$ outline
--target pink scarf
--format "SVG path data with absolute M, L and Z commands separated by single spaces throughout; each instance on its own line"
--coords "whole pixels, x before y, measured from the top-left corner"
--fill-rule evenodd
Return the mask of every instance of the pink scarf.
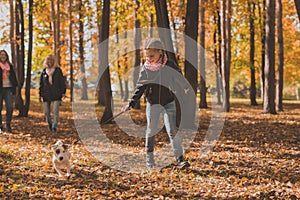
M 10 70 L 10 66 L 8 62 L 2 63 L 0 61 L 0 67 L 2 68 L 3 74 L 3 80 L 6 80 L 7 79 L 7 75 Z
M 151 71 L 157 71 L 159 70 L 161 66 L 166 64 L 168 59 L 166 54 L 162 54 L 164 55 L 162 57 L 161 55 L 159 59 L 155 61 L 147 59 L 146 58 L 146 62 L 144 64 L 146 68 L 147 69 Z
M 52 79 L 54 71 L 55 71 L 55 67 L 50 67 L 52 68 L 47 67 L 46 70 L 46 72 L 49 78 L 48 80 L 51 85 L 52 85 L 53 81 L 53 79 Z

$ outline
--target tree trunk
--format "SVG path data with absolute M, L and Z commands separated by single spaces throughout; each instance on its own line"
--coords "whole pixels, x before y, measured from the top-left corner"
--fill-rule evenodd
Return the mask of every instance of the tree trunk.
M 56 4 L 55 5 L 55 0 L 51 0 L 51 15 L 52 21 L 51 26 L 52 24 L 53 42 L 53 46 L 54 54 L 56 58 L 56 60 L 59 66 L 60 66 L 60 29 L 60 0 L 56 0 Z
M 207 108 L 207 101 L 206 97 L 207 93 L 206 84 L 205 59 L 205 11 L 204 0 L 201 0 L 200 9 L 200 28 L 201 26 L 200 35 L 200 99 L 199 108 Z
M 297 12 L 297 14 L 300 22 L 300 0 L 294 0 Z
M 105 106 L 105 92 L 103 88 L 104 88 L 102 81 L 104 79 L 100 79 L 100 80 L 97 86 L 97 101 L 98 99 L 97 105 L 101 106 Z M 99 15 L 97 20 L 98 36 L 98 40 L 100 44 L 101 39 L 100 36 L 101 36 L 103 27 L 101 25 L 101 18 Z M 102 7 L 101 9 L 102 4 L 100 0 L 98 0 L 97 3 L 97 13 L 101 13 Z M 98 61 L 100 61 L 101 57 L 99 53 L 98 54 Z
M 70 58 L 69 62 L 70 68 L 70 101 L 73 102 L 73 40 L 72 27 L 73 23 L 72 14 L 72 0 L 69 0 L 69 52 Z M 80 33 L 79 36 L 80 38 Z M 79 9 L 80 11 L 80 8 Z
M 167 51 L 167 54 L 169 58 L 177 63 L 177 60 L 174 52 L 174 48 L 171 36 L 170 26 L 169 22 L 167 6 L 166 0 L 154 0 L 154 3 L 156 11 L 156 16 L 157 24 L 158 28 L 162 28 L 163 29 L 159 29 L 158 33 L 161 40 L 163 42 L 165 47 Z
M 84 23 L 83 25 L 84 19 L 84 11 L 82 10 L 83 4 L 82 0 L 80 0 L 79 5 L 79 49 L 80 67 L 80 71 L 82 75 L 81 80 L 82 86 L 81 95 L 81 99 L 84 100 L 88 100 L 87 88 L 87 84 L 85 71 L 85 67 L 84 48 Z
M 254 62 L 255 50 L 255 28 L 254 24 L 255 14 L 255 2 L 251 2 L 253 1 L 249 2 L 248 1 L 248 5 L 250 14 L 250 20 L 249 18 L 250 26 L 250 69 L 251 77 L 250 96 L 250 101 L 252 106 L 254 106 L 258 105 L 256 101 L 256 90 L 255 71 L 255 66 Z
M 221 76 L 219 79 L 219 82 L 218 82 L 220 86 L 220 89 L 217 91 L 221 94 L 219 95 L 222 96 L 223 87 L 222 76 L 222 70 L 221 66 L 222 60 L 222 39 L 221 26 L 221 22 L 220 9 L 219 6 L 217 10 L 218 21 L 217 25 L 218 24 L 217 28 L 218 26 L 218 56 L 219 54 L 218 59 L 218 66 L 219 72 Z M 217 3 L 218 5 L 218 2 Z
M 106 0 L 103 4 L 102 21 L 102 30 L 100 34 L 99 49 L 100 60 L 99 61 L 99 75 L 101 75 L 100 80 L 103 84 L 103 88 L 102 88 L 105 92 L 105 109 L 103 115 L 101 119 L 101 123 L 105 122 L 110 119 L 113 115 L 112 109 L 113 107 L 112 94 L 110 76 L 108 57 L 108 42 L 109 32 L 110 10 L 110 0 Z M 111 123 L 111 120 L 107 122 L 107 123 Z
M 265 9 L 266 1 L 264 0 L 262 2 L 263 5 L 261 6 L 260 2 L 258 5 L 259 13 L 259 19 L 261 38 L 261 46 L 262 44 L 261 51 L 261 56 L 262 60 L 261 65 L 261 77 L 260 75 L 261 83 L 261 99 L 264 100 L 264 96 L 265 78 L 264 70 L 265 68 L 265 40 L 266 36 L 265 21 Z
M 122 102 L 128 102 L 129 94 L 128 77 L 124 77 L 126 78 L 122 80 L 124 80 L 124 95 L 122 100 L 124 101 Z M 127 48 L 125 48 L 124 51 L 124 62 L 125 66 L 124 67 L 124 71 L 127 72 L 128 70 L 128 55 Z M 129 37 L 128 36 L 127 32 L 124 32 L 124 38 L 125 40 Z
M 197 45 L 198 33 L 199 8 L 199 0 L 188 0 L 187 5 L 186 19 L 185 30 L 185 35 L 190 38 L 185 37 L 185 51 L 184 74 L 192 88 L 194 93 L 197 94 L 198 82 L 198 49 Z M 186 120 L 180 120 L 183 122 L 188 122 L 188 124 L 182 124 L 183 127 L 194 127 L 196 102 L 196 96 L 195 94 L 194 99 L 189 99 L 190 102 L 184 105 L 181 105 L 181 109 L 182 117 Z M 201 61 L 205 58 L 201 57 Z M 204 75 L 205 77 L 205 73 L 200 75 Z M 185 109 L 184 113 L 182 109 Z
M 21 67 L 21 56 L 20 43 L 21 45 L 20 38 L 20 24 L 19 7 L 19 2 L 17 1 L 15 1 L 15 37 L 15 41 L 16 59 L 15 65 L 17 80 L 18 78 L 18 85 L 16 93 L 16 98 L 15 103 L 16 109 L 18 109 L 19 110 L 22 104 L 22 102 L 18 101 L 18 95 L 21 93 L 19 89 L 22 85 L 24 83 L 20 84 L 21 80 L 22 82 L 22 77 L 19 77 L 19 73 L 18 70 L 20 65 Z
M 283 89 L 284 61 L 284 52 L 283 37 L 283 33 L 282 14 L 282 2 L 281 0 L 277 0 L 277 11 L 278 15 L 277 19 L 278 19 L 277 23 L 277 27 L 278 47 L 278 83 L 276 95 L 276 110 L 279 111 L 283 111 Z
M 265 57 L 265 84 L 264 93 L 263 112 L 272 114 L 276 114 L 275 103 L 275 49 L 275 1 L 273 0 L 266 0 L 266 10 L 267 8 L 266 17 L 266 36 Z
M 55 3 L 54 1 L 56 0 L 51 0 L 51 25 L 52 29 L 53 41 L 53 47 L 54 53 L 56 56 L 57 48 L 56 35 L 57 30 L 55 29 L 57 28 L 56 23 L 56 14 L 55 7 Z
M 225 77 L 226 85 L 225 89 L 226 93 L 226 102 L 224 108 L 225 111 L 229 112 L 230 110 L 230 74 L 231 56 L 231 14 L 232 16 L 231 9 L 232 0 L 227 0 L 226 9 L 226 41 L 227 39 L 226 46 L 226 68 L 225 73 L 226 71 Z
M 150 22 L 149 33 L 149 37 L 152 38 L 153 37 L 153 33 L 154 21 L 154 16 L 151 12 L 150 17 Z
M 27 66 L 26 84 L 25 89 L 25 109 L 24 116 L 28 116 L 29 109 L 30 105 L 30 98 L 31 74 L 32 62 L 33 36 L 33 0 L 29 0 L 29 19 L 28 30 L 29 36 L 28 47 Z
M 120 75 L 120 73 L 118 73 L 118 78 L 120 90 L 120 98 L 123 99 L 124 97 L 124 92 L 122 79 Z M 120 70 L 121 66 L 120 67 L 119 60 L 117 66 L 118 64 L 118 70 Z
M 121 67 L 120 62 L 120 51 L 118 48 L 117 53 L 117 62 L 118 72 L 117 70 L 119 84 L 120 90 L 120 98 L 123 99 L 124 95 L 124 93 L 122 79 Z M 121 45 L 119 43 L 119 30 L 117 25 L 116 30 L 116 40 L 117 46 Z
M 59 66 L 61 65 L 60 58 L 60 51 L 61 53 L 60 46 L 60 0 L 57 0 L 56 7 L 57 5 L 56 21 L 57 19 L 56 24 L 56 40 L 57 50 L 56 54 L 57 62 Z
M 15 29 L 15 10 L 13 2 L 13 0 L 9 0 L 10 8 L 10 40 L 11 50 L 11 54 L 12 58 L 11 61 L 16 70 L 17 63 L 16 60 L 16 50 L 15 45 L 16 47 Z
M 135 0 L 136 6 L 134 11 L 135 19 L 135 28 L 134 33 L 135 51 L 135 59 L 133 75 L 133 85 L 136 85 L 139 76 L 140 70 L 141 54 L 140 56 L 141 39 L 142 39 L 140 27 L 140 21 L 137 17 L 137 10 L 139 9 L 140 5 L 140 4 L 139 0 Z M 140 101 L 139 99 L 137 103 L 135 106 L 136 109 L 140 109 Z
M 230 100 L 229 102 L 230 95 L 229 80 L 230 72 L 231 50 L 231 18 L 230 20 L 231 14 L 231 0 L 221 0 L 221 14 L 220 12 L 221 18 L 221 38 L 222 36 L 221 45 L 221 59 L 222 79 L 223 103 L 223 111 L 228 112 L 230 111 Z
M 124 89 L 125 87 L 124 92 L 124 96 L 123 100 L 124 102 L 128 102 L 129 93 L 129 89 L 128 80 L 124 80 Z
M 170 16 L 169 14 L 172 27 L 172 31 L 173 29 L 172 33 L 173 41 L 178 41 L 178 38 L 176 29 L 178 29 L 176 25 L 177 23 L 176 21 L 178 18 L 177 14 L 175 17 L 174 13 L 175 14 L 171 9 Z M 178 55 L 179 53 L 178 51 L 179 49 L 177 45 L 179 44 L 175 42 L 174 45 L 175 55 Z M 183 9 L 185 5 L 182 4 L 184 3 L 179 3 L 181 4 L 177 4 L 178 8 L 179 9 Z
M 220 49 L 220 18 L 218 8 L 217 10 L 214 17 L 214 24 L 215 24 L 213 40 L 214 40 L 214 60 L 216 65 L 215 70 L 216 85 L 217 103 L 219 105 L 221 105 L 221 100 L 220 87 L 220 83 L 219 72 L 221 71 L 220 68 L 220 56 L 221 58 Z
M 296 85 L 295 92 L 296 100 L 299 101 L 300 100 L 300 96 L 299 89 Z
M 16 73 L 18 81 L 18 85 L 16 93 L 15 102 L 16 107 L 20 113 L 17 115 L 21 117 L 26 116 L 26 111 L 24 106 L 24 102 L 22 96 L 22 88 L 24 83 L 25 77 L 25 69 L 24 65 L 25 63 L 24 59 L 25 55 L 25 49 L 24 44 L 25 46 L 24 35 L 24 30 L 25 32 L 24 24 L 24 20 L 23 5 L 21 0 L 17 0 L 19 1 L 16 1 L 16 36 L 19 40 L 17 46 L 17 60 L 18 58 L 16 69 L 17 69 Z

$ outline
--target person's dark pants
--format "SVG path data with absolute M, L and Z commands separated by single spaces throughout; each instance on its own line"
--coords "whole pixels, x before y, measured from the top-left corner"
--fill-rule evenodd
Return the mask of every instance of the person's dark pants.
M 57 101 L 45 102 L 43 103 L 44 107 L 44 114 L 45 118 L 48 123 L 50 127 L 49 128 L 53 129 L 57 129 L 58 127 L 59 114 L 60 100 L 55 100 Z M 51 118 L 51 113 L 50 109 L 51 107 L 51 103 L 53 104 L 52 106 L 53 118 Z
M 2 128 L 3 127 L 2 122 L 2 114 L 3 104 L 3 100 L 5 101 L 6 113 L 6 126 L 10 126 L 11 120 L 12 120 L 13 108 L 14 96 L 12 91 L 14 90 L 11 88 L 3 88 L 1 93 L 0 94 L 0 112 L 1 110 L 0 119 L 0 128 Z

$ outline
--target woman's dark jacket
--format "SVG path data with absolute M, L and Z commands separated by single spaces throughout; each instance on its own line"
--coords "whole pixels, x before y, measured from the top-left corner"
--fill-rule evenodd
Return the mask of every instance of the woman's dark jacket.
M 10 64 L 9 64 L 10 66 L 9 77 L 8 77 L 11 83 L 12 87 L 12 92 L 14 96 L 16 93 L 16 88 L 18 85 L 18 84 L 15 72 L 12 65 Z M 2 92 L 3 86 L 3 71 L 1 67 L 0 69 L 0 92 Z
M 148 102 L 152 105 L 157 104 L 165 105 L 173 101 L 174 101 L 174 92 L 179 89 L 175 86 L 179 79 L 183 83 L 183 87 L 188 88 L 188 86 L 184 80 L 180 70 L 176 64 L 172 61 L 168 60 L 165 66 L 163 66 L 157 71 L 151 71 L 147 69 L 143 66 L 143 69 L 141 70 L 139 78 L 136 85 L 134 93 L 129 103 L 130 107 L 135 107 L 137 102 L 144 93 L 146 97 Z
M 49 82 L 49 77 L 47 73 L 46 74 L 46 69 L 43 70 L 40 77 L 40 84 L 39 93 L 40 97 L 42 97 L 44 102 L 48 102 L 52 101 L 61 100 L 62 96 L 62 95 L 66 93 L 66 87 L 65 80 L 63 76 L 62 71 L 61 69 L 57 67 L 54 72 L 52 76 L 52 86 Z

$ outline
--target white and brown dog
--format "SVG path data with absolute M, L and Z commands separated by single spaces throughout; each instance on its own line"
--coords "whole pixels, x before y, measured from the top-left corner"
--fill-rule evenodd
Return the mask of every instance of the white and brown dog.
M 54 153 L 52 159 L 53 165 L 60 177 L 64 176 L 64 172 L 63 173 L 62 169 L 66 169 L 67 173 L 66 172 L 65 176 L 69 178 L 70 176 L 70 172 L 71 166 L 70 162 L 71 154 L 68 149 L 68 145 L 64 144 L 63 143 L 61 140 L 59 140 L 54 144 L 52 145 L 52 149 Z

